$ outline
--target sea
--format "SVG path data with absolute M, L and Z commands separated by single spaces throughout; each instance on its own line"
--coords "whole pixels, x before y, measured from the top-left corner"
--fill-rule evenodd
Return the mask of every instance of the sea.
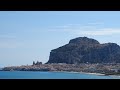
M 120 79 L 120 76 L 113 76 L 115 75 L 108 76 L 96 74 L 91 74 L 83 73 L 69 72 L 48 72 L 34 71 L 0 71 L 0 79 Z

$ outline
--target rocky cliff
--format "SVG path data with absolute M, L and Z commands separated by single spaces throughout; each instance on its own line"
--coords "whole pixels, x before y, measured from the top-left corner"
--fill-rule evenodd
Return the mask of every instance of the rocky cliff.
M 115 43 L 107 43 L 101 44 L 96 40 L 90 38 L 84 37 L 80 37 L 73 39 L 69 41 L 69 43 L 56 49 L 52 50 L 51 50 L 49 59 L 47 63 L 64 63 L 71 64 L 88 63 L 120 63 L 120 46 Z

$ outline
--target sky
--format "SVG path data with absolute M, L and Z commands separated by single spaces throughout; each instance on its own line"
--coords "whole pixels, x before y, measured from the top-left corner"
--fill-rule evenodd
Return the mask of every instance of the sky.
M 49 60 L 50 51 L 53 49 L 57 48 L 66 44 L 70 41 L 69 40 L 77 37 L 81 37 L 85 36 L 89 38 L 92 38 L 97 40 L 101 43 L 106 43 L 110 42 L 117 43 L 119 46 L 120 44 L 120 11 L 0 11 L 0 67 L 8 66 L 25 65 L 31 65 L 33 61 L 39 61 L 45 63 Z

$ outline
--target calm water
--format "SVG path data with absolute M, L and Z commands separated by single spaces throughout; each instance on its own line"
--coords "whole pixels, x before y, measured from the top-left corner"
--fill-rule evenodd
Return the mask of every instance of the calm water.
M 39 72 L 25 71 L 0 71 L 0 79 L 120 79 L 120 77 L 118 76 L 104 76 L 89 74 L 78 73 L 74 73 L 60 72 Z

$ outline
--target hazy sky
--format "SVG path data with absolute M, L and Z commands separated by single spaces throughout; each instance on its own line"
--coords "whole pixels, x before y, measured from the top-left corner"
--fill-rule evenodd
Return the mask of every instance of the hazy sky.
M 27 65 L 32 64 L 33 61 L 40 61 L 44 63 L 48 61 L 50 52 L 51 50 L 59 47 L 64 45 L 68 43 L 70 39 L 71 39 L 84 36 L 96 39 L 97 40 L 101 43 L 113 42 L 118 44 L 119 46 L 120 44 L 120 12 L 118 11 L 110 11 L 112 12 L 106 11 L 21 11 L 1 11 L 0 14 L 0 67 L 4 66 L 19 65 Z

